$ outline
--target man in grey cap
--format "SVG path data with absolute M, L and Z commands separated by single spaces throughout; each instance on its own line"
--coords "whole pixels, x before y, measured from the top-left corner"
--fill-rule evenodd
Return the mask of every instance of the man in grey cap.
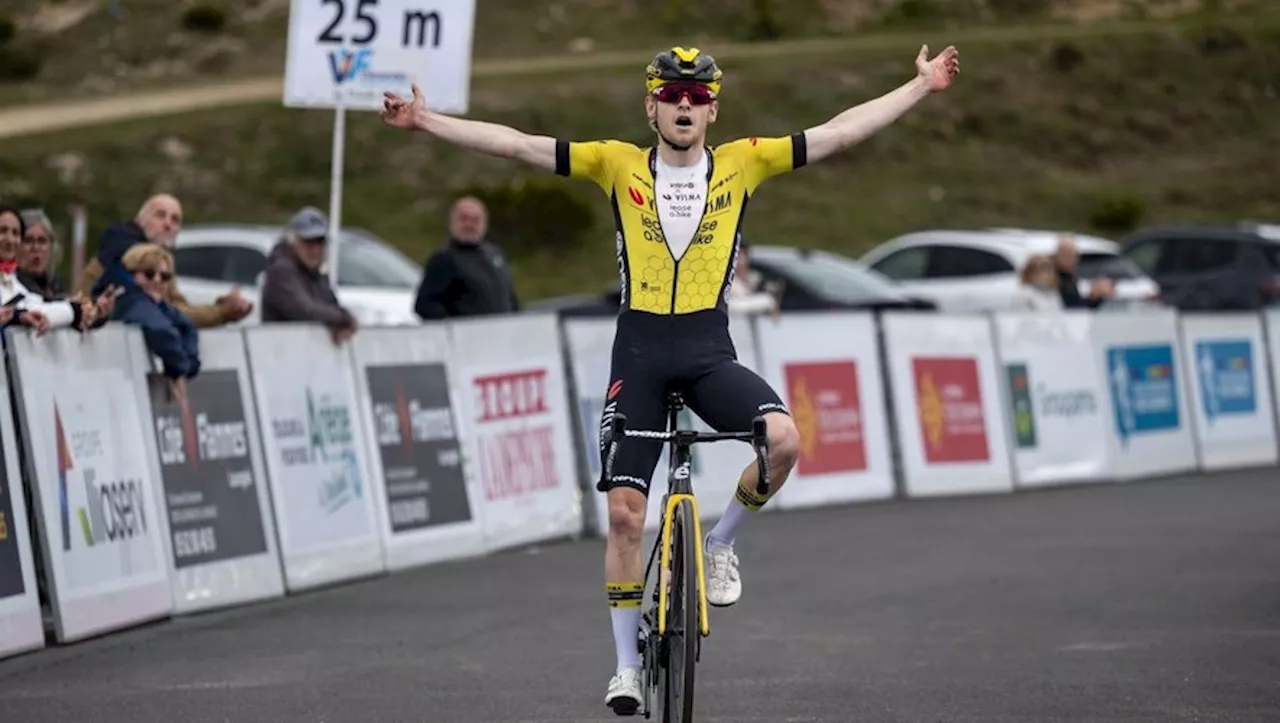
M 328 327 L 336 344 L 340 344 L 355 333 L 357 323 L 351 313 L 340 305 L 325 275 L 320 270 L 325 260 L 328 240 L 328 220 L 324 213 L 313 207 L 305 207 L 290 219 L 283 237 L 269 253 L 262 294 L 262 322 L 320 322 Z

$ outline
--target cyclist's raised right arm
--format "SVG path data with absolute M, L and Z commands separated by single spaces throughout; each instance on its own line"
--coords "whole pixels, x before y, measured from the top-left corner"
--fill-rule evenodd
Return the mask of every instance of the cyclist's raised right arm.
M 501 124 L 458 118 L 431 112 L 424 109 L 418 114 L 418 128 L 455 145 L 495 156 L 519 160 L 547 171 L 554 171 L 556 167 L 556 140 L 552 137 L 531 135 Z
M 425 100 L 418 85 L 413 83 L 411 101 L 389 91 L 385 95 L 382 119 L 387 125 L 405 130 L 424 131 L 461 147 L 495 156 L 519 160 L 549 171 L 556 170 L 556 141 L 551 137 L 530 135 L 509 127 L 499 124 L 453 117 L 431 111 L 425 107 Z

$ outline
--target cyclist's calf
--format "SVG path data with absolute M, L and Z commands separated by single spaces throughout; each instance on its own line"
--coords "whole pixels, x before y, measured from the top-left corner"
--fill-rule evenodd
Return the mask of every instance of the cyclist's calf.
M 627 487 L 617 487 L 610 490 L 607 495 L 609 528 L 607 542 L 606 565 L 614 579 L 640 579 L 641 573 L 640 551 L 647 508 L 647 498 L 638 490 Z
M 793 419 L 787 414 L 779 412 L 771 412 L 764 415 L 768 431 L 769 447 L 769 497 L 761 499 L 756 491 L 758 472 L 757 464 L 753 461 L 744 470 L 739 480 L 738 499 L 750 509 L 758 509 L 774 496 L 786 480 L 798 460 L 800 445 L 800 436 Z

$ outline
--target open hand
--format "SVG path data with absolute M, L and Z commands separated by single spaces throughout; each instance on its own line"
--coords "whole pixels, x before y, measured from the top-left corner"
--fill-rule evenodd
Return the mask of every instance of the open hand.
M 953 46 L 949 46 L 932 60 L 928 60 L 928 45 L 923 45 L 916 59 L 916 65 L 919 76 L 927 85 L 931 93 L 943 90 L 950 86 L 960 70 L 959 63 L 958 50 Z
M 412 100 L 406 99 L 395 93 L 387 91 L 384 95 L 384 106 L 381 117 L 385 125 L 404 130 L 418 130 L 418 117 L 425 109 L 425 100 L 419 86 L 414 82 L 411 86 L 412 92 Z

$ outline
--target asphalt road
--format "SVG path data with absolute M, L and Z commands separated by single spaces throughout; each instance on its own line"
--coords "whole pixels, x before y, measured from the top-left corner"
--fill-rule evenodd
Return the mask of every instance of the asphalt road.
M 738 541 L 746 593 L 735 608 L 712 611 L 712 635 L 704 644 L 697 691 L 699 720 L 733 722 L 831 721 L 1033 723 L 1061 721 L 1280 721 L 1280 469 L 1200 477 L 1062 489 L 999 497 L 900 502 L 773 515 L 750 521 Z M 614 662 L 601 578 L 601 542 L 587 540 L 507 553 L 468 563 L 440 565 L 270 603 L 174 621 L 0 662 L 0 720 L 30 723 L 77 721 L 142 723 L 412 721 L 538 722 L 615 721 L 601 700 Z

